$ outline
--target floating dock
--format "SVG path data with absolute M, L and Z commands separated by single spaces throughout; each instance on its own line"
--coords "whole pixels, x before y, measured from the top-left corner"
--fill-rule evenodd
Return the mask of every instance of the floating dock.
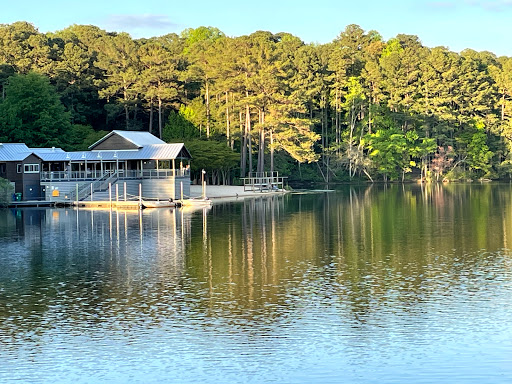
M 13 201 L 8 203 L 7 206 L 11 208 L 35 207 L 46 207 L 65 206 L 69 206 L 72 204 L 69 202 L 60 202 L 50 201 L 40 200 L 38 201 Z
M 105 208 L 128 209 L 134 209 L 157 208 L 172 208 L 180 205 L 178 202 L 161 200 L 162 201 L 144 200 L 138 201 L 140 200 L 117 201 L 113 200 L 113 201 L 76 201 L 72 203 L 73 206 L 89 208 Z

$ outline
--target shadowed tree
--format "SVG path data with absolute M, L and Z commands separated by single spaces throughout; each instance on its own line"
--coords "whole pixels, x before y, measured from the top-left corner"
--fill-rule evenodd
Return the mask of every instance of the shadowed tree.
M 49 79 L 42 75 L 31 72 L 26 75 L 16 75 L 9 78 L 5 98 L 0 104 L 0 142 L 22 142 L 34 147 L 63 146 L 67 143 L 70 125 L 70 113 L 66 112 L 54 88 L 50 84 Z

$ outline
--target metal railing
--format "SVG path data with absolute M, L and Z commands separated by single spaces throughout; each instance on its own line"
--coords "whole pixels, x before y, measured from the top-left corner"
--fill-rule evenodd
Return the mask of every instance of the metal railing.
M 116 173 L 119 179 L 161 179 L 175 177 L 185 177 L 190 176 L 190 171 L 187 167 L 180 169 L 161 169 L 125 170 L 121 169 L 116 172 L 115 170 L 107 170 L 103 172 L 99 171 L 51 171 L 53 172 L 45 171 L 41 172 L 41 181 L 67 181 L 90 180 L 97 180 L 101 178 L 106 174 L 112 174 Z
M 118 180 L 118 176 L 116 172 L 112 173 L 107 173 L 103 174 L 100 178 L 91 183 L 87 183 L 78 189 L 78 195 L 76 190 L 70 192 L 69 197 L 70 201 L 83 200 L 90 196 L 93 192 L 106 190 L 109 184 L 114 183 Z
M 275 171 L 273 172 L 249 172 L 247 178 L 279 178 L 279 172 Z
M 43 171 L 40 175 L 41 181 L 58 181 L 81 180 L 95 180 L 101 178 L 104 174 L 109 173 L 113 173 L 116 171 L 104 171 L 103 173 L 100 171 Z
M 279 177 L 278 172 L 251 172 L 248 177 L 242 178 L 244 185 L 244 191 L 250 190 L 251 191 L 267 192 L 271 191 L 275 191 L 284 189 L 285 180 L 288 177 Z

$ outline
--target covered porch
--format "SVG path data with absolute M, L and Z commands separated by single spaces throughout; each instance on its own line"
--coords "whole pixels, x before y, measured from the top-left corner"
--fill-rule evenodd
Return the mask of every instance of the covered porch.
M 86 152 L 78 153 L 74 152 L 61 154 L 60 158 L 52 158 L 50 156 L 42 161 L 40 175 L 42 181 L 90 181 L 100 179 L 108 175 L 114 175 L 119 179 L 162 179 L 176 177 L 190 177 L 190 156 L 165 159 L 146 158 L 138 159 L 131 159 L 137 151 L 103 151 L 101 152 Z

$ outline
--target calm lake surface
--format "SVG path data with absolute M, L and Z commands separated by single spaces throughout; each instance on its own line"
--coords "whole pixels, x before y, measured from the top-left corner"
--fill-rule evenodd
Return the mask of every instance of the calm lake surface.
M 512 187 L 508 185 L 476 185 L 348 187 L 333 193 L 297 194 L 214 205 L 210 210 L 187 211 L 164 209 L 127 212 L 59 209 L 0 210 L 0 383 L 420 383 L 511 383 L 512 379 Z

